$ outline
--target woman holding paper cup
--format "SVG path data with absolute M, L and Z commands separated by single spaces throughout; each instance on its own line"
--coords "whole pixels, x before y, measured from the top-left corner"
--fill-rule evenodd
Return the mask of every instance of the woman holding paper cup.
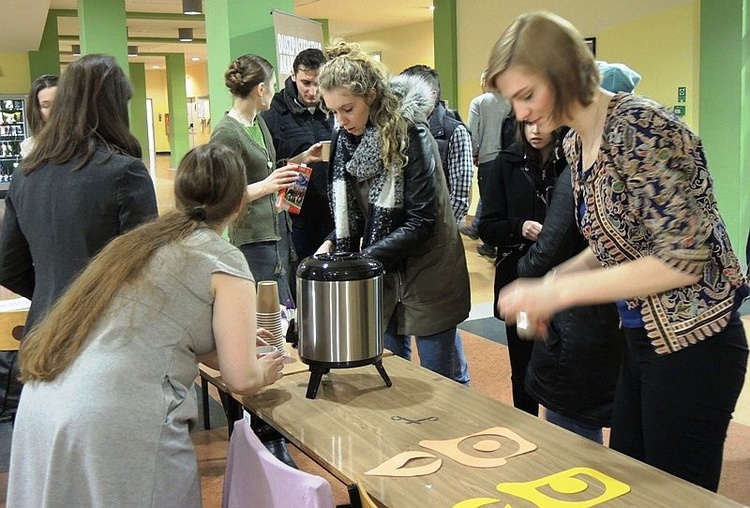
M 234 149 L 241 154 L 247 176 L 249 201 L 243 214 L 229 226 L 229 240 L 242 251 L 256 280 L 274 280 L 278 282 L 280 304 L 295 299 L 294 288 L 297 261 L 291 238 L 291 223 L 288 213 L 277 207 L 278 191 L 290 187 L 295 181 L 299 164 L 320 161 L 321 144 L 317 143 L 304 152 L 288 160 L 288 164 L 275 170 L 276 155 L 272 137 L 260 113 L 269 109 L 275 90 L 275 77 L 273 68 L 268 61 L 257 55 L 247 54 L 234 59 L 225 74 L 225 83 L 233 97 L 233 108 L 216 124 L 209 142 L 222 144 Z
M 249 395 L 281 378 L 283 365 L 280 351 L 256 357 L 256 335 L 269 337 L 263 330 L 256 330 L 254 281 L 242 253 L 221 237 L 221 231 L 245 209 L 246 179 L 239 155 L 229 148 L 212 144 L 195 147 L 180 162 L 175 178 L 176 209 L 111 241 L 74 282 L 22 344 L 20 352 L 21 375 L 25 384 L 15 422 L 8 487 L 8 506 L 91 506 L 104 502 L 110 506 L 201 506 L 200 479 L 189 429 L 197 424 L 198 410 L 194 381 L 198 373 L 197 360 L 218 368 L 230 391 Z
M 558 311 L 573 306 L 617 302 L 627 342 L 615 396 L 610 447 L 715 492 L 718 487 L 727 428 L 745 378 L 748 355 L 747 341 L 737 310 L 749 291 L 716 204 L 712 181 L 701 141 L 672 111 L 648 99 L 630 94 L 612 94 L 599 87 L 601 76 L 581 34 L 568 21 L 546 12 L 521 15 L 508 27 L 492 49 L 487 79 L 512 103 L 518 120 L 534 124 L 547 133 L 563 124 L 572 127 L 563 144 L 571 167 L 577 219 L 590 247 L 541 280 L 519 280 L 505 287 L 499 297 L 499 312 L 511 321 L 524 321 L 531 333 L 546 335 L 547 320 Z

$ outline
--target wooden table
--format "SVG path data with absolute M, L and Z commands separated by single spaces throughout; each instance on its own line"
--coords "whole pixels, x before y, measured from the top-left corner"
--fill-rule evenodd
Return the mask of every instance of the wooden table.
M 557 504 L 534 504 L 522 498 L 495 490 L 503 482 L 531 482 L 572 468 L 585 467 L 592 468 L 630 486 L 630 492 L 607 502 L 602 506 L 671 507 L 683 506 L 718 507 L 741 505 L 602 446 L 561 429 L 394 356 L 383 359 L 383 363 L 394 384 L 387 389 L 373 365 L 352 369 L 334 369 L 323 381 L 315 400 L 305 398 L 309 376 L 299 372 L 286 377 L 252 397 L 234 397 L 348 486 L 358 481 L 378 503 L 388 507 L 451 507 L 467 499 L 482 498 L 499 500 L 486 506 L 519 508 L 538 506 L 562 506 Z M 419 440 L 455 439 L 494 427 L 507 427 L 539 447 L 534 451 L 510 458 L 504 466 L 481 469 L 465 466 L 452 459 L 419 446 Z M 433 474 L 413 477 L 392 477 L 370 476 L 363 474 L 403 451 L 428 451 L 443 459 L 441 468 Z M 605 490 L 601 483 L 587 481 L 588 489 L 558 499 L 585 501 L 598 498 Z M 498 438 L 504 456 L 518 448 L 513 441 Z M 436 421 L 408 422 L 436 416 Z M 554 491 L 545 486 L 546 494 L 554 495 Z M 575 503 L 566 506 L 595 506 Z M 420 465 L 431 459 L 421 459 Z

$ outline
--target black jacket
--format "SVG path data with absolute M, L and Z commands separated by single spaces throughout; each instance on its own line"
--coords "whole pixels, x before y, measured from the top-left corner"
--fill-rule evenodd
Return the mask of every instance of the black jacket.
M 542 405 L 568 417 L 596 426 L 609 426 L 624 339 L 624 335 L 619 328 L 619 317 L 615 304 L 571 308 L 556 314 L 551 321 L 549 339 L 535 342 L 525 381 L 526 391 Z M 557 265 L 576 255 L 589 246 L 577 228 L 570 169 L 566 168 L 559 178 L 554 190 L 542 231 L 536 241 L 518 263 L 518 277 L 541 277 Z
M 458 120 L 456 120 L 440 101 L 435 107 L 428 120 L 430 132 L 436 141 L 438 146 L 442 167 L 448 186 L 449 194 L 453 191 L 449 177 L 448 160 L 448 147 L 449 141 L 458 126 L 463 124 Z
M 20 167 L 15 171 L 6 201 L 6 210 L 0 236 L 0 284 L 13 291 L 32 300 L 25 329 L 30 330 L 46 313 L 63 293 L 69 284 L 86 266 L 89 260 L 95 255 L 113 238 L 157 216 L 157 205 L 153 181 L 141 160 L 129 156 L 117 154 L 107 158 L 105 150 L 99 149 L 85 166 L 75 171 L 77 159 L 60 165 L 47 162 L 26 176 Z
M 407 160 L 403 168 L 403 209 L 393 217 L 390 231 L 379 240 L 362 248 L 363 254 L 381 261 L 386 270 L 383 282 L 383 314 L 385 325 L 394 311 L 397 317 L 397 333 L 407 335 L 431 335 L 453 328 L 468 317 L 471 304 L 469 278 L 463 246 L 452 211 L 445 179 L 439 168 L 437 146 L 427 127 L 423 105 L 428 104 L 431 92 L 423 80 L 409 75 L 391 80 L 391 88 L 401 101 L 399 112 L 409 123 Z M 339 157 L 345 158 L 345 153 L 337 153 L 338 137 L 349 135 L 339 130 L 334 137 L 331 148 L 331 160 L 335 166 Z M 368 239 L 370 229 L 375 227 L 371 213 L 362 228 Z M 349 175 L 347 184 L 358 185 L 355 179 Z
M 498 247 L 498 257 L 496 261 L 495 288 L 495 305 L 499 290 L 518 277 L 516 265 L 522 254 L 532 243 L 522 236 L 522 226 L 527 219 L 543 223 L 545 218 L 547 194 L 559 172 L 558 168 L 562 163 L 557 159 L 550 161 L 543 177 L 542 169 L 530 164 L 524 155 L 520 144 L 516 143 L 507 149 L 500 152 L 495 160 L 488 167 L 480 183 L 480 192 L 483 208 L 478 228 L 480 237 L 484 243 Z
M 304 151 L 316 142 L 331 139 L 333 126 L 333 118 L 328 116 L 318 106 L 313 113 L 297 101 L 297 87 L 290 77 L 286 80 L 284 89 L 274 95 L 270 109 L 261 114 L 271 133 L 277 157 L 277 166 L 283 166 L 289 158 L 293 157 Z M 290 214 L 294 228 L 319 228 L 326 236 L 333 228 L 333 221 L 328 200 L 327 184 L 328 180 L 328 163 L 321 162 L 311 164 L 312 174 L 300 214 Z

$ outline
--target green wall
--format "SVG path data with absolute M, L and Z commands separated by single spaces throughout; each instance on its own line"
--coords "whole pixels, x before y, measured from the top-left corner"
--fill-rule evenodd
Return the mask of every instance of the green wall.
M 275 9 L 290 13 L 294 13 L 294 0 L 204 0 L 205 21 L 206 25 L 211 121 L 214 125 L 221 119 L 232 104 L 231 96 L 224 83 L 224 74 L 233 59 L 244 54 L 253 53 L 264 57 L 276 67 L 276 50 L 275 35 L 271 11 Z
M 127 28 L 126 21 L 125 0 L 77 0 L 80 32 L 80 42 L 82 54 L 97 53 L 103 53 L 113 56 L 125 73 L 129 72 L 127 49 Z
M 28 51 L 30 79 L 31 83 L 38 77 L 46 74 L 60 76 L 59 50 L 57 20 L 57 11 L 51 9 L 48 14 L 38 51 Z
M 700 49 L 700 131 L 715 185 L 717 200 L 734 246 L 744 261 L 744 248 L 750 223 L 748 190 L 750 181 L 750 166 L 748 159 L 748 125 L 747 96 L 750 91 L 748 87 L 748 35 L 743 36 L 743 20 L 747 17 L 748 0 L 712 0 L 701 2 L 700 19 L 701 44 Z
M 456 0 L 434 0 L 433 22 L 434 58 L 435 64 L 434 68 L 440 76 L 441 94 L 442 99 L 448 102 L 449 106 L 454 109 L 458 109 L 458 62 L 457 39 L 456 6 Z

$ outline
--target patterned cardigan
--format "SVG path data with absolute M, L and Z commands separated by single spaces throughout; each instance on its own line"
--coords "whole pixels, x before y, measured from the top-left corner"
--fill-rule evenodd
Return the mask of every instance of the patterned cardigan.
M 652 255 L 674 268 L 688 274 L 702 276 L 695 284 L 627 301 L 628 308 L 640 308 L 645 328 L 657 354 L 665 354 L 677 351 L 721 331 L 727 324 L 735 307 L 735 293 L 746 297 L 748 288 L 717 206 L 703 148 L 699 138 L 676 116 L 667 109 L 648 99 L 627 94 L 616 94 L 610 102 L 602 142 L 596 161 L 590 168 L 582 168 L 581 140 L 572 130 L 564 141 L 566 156 L 571 164 L 577 211 L 584 205 L 585 211 L 579 221 L 581 229 L 602 266 L 606 267 Z

